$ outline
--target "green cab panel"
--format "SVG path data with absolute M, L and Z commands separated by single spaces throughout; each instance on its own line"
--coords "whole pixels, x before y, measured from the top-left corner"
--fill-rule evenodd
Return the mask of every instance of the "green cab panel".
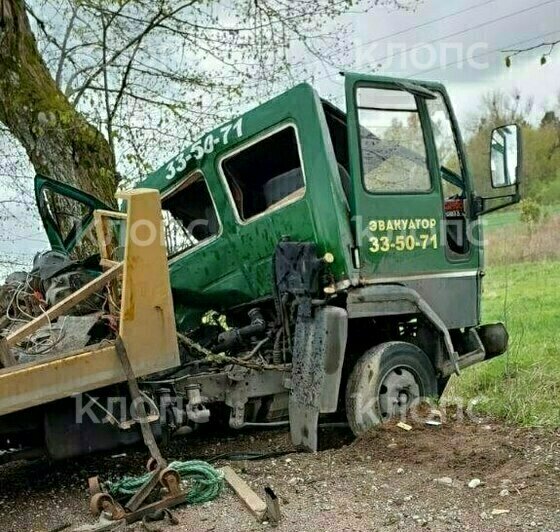
M 218 226 L 216 234 L 192 248 L 170 259 L 170 272 L 178 324 L 181 329 L 192 327 L 208 309 L 225 310 L 257 300 L 272 297 L 274 288 L 272 260 L 277 243 L 284 239 L 301 242 L 315 242 L 320 254 L 331 252 L 336 260 L 329 266 L 333 281 L 345 281 L 352 275 L 352 241 L 347 204 L 340 181 L 340 176 L 321 101 L 315 91 L 307 84 L 302 84 L 210 132 L 186 148 L 145 179 L 139 186 L 159 189 L 165 198 L 197 171 L 204 178 L 216 209 Z M 260 167 L 273 160 L 281 167 L 287 130 L 297 143 L 297 155 L 301 172 L 299 188 L 285 200 L 245 219 L 227 174 L 228 164 L 240 153 L 239 174 L 249 182 L 258 182 Z M 255 157 L 254 167 L 241 159 L 255 147 L 263 149 Z

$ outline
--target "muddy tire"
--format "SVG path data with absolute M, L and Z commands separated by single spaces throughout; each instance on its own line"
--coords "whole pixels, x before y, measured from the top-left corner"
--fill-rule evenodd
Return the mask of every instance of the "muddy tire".
M 438 383 L 432 363 L 426 354 L 419 347 L 403 342 L 387 342 L 371 348 L 358 360 L 348 380 L 346 391 L 346 413 L 350 427 L 355 435 L 361 435 L 372 427 L 397 416 L 404 416 L 406 410 L 422 397 L 435 397 L 438 393 Z

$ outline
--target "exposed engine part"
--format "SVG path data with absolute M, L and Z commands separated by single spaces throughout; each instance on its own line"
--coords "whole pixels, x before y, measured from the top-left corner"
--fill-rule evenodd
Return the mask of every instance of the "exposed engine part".
M 72 261 L 64 254 L 54 251 L 49 251 L 35 256 L 31 275 L 38 279 L 42 293 L 48 306 L 52 306 L 76 291 L 99 274 L 99 259 L 96 255 L 83 261 Z M 78 304 L 72 310 L 73 315 L 82 315 L 97 311 L 102 307 L 105 297 L 95 294 Z
M 290 422 L 287 420 L 258 422 L 245 420 L 245 404 L 239 403 L 231 409 L 229 424 L 230 428 L 237 430 L 249 427 L 262 428 L 266 428 L 281 427 L 288 426 Z
M 184 389 L 187 401 L 186 407 L 181 401 L 172 389 L 165 387 L 159 389 L 159 398 L 162 411 L 165 411 L 166 424 L 171 431 L 173 436 L 181 436 L 190 434 L 196 429 L 198 424 L 207 423 L 210 419 L 210 411 L 204 406 L 200 391 L 200 384 L 195 383 L 187 385 Z
M 238 403 L 233 407 L 231 409 L 229 424 L 230 428 L 235 429 L 241 429 L 245 424 L 245 403 Z
M 194 423 L 200 424 L 209 422 L 210 416 L 210 411 L 203 405 L 200 390 L 200 385 L 197 384 L 187 385 L 186 389 L 188 402 L 186 408 L 187 418 Z
M 281 296 L 286 293 L 298 296 L 317 296 L 320 292 L 320 279 L 325 261 L 317 257 L 317 246 L 313 243 L 284 241 L 279 243 L 275 251 L 274 264 L 276 282 L 278 293 Z
M 259 308 L 253 308 L 248 313 L 250 320 L 250 325 L 238 328 L 233 328 L 225 331 L 218 335 L 217 343 L 214 349 L 217 353 L 242 343 L 245 339 L 263 332 L 266 330 L 266 322 Z
M 273 350 L 273 354 L 272 358 L 273 364 L 281 364 L 285 362 L 285 358 L 284 353 L 280 346 L 282 335 L 285 329 L 279 329 L 276 334 Z

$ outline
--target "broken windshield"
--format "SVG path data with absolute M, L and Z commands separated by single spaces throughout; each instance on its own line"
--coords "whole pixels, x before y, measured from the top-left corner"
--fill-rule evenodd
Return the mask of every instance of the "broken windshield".
M 364 182 L 367 191 L 376 192 L 427 191 L 432 187 L 427 161 L 424 137 L 415 97 L 408 92 L 375 88 L 358 88 L 358 115 L 360 127 L 360 141 Z

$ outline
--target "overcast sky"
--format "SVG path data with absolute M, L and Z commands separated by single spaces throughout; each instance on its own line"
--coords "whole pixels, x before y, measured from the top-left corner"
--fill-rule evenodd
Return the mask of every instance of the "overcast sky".
M 560 0 L 426 0 L 419 3 L 414 11 L 375 9 L 366 14 L 348 15 L 352 29 L 352 52 L 340 67 L 361 72 L 369 72 L 373 69 L 380 74 L 442 81 L 446 83 L 459 116 L 463 118 L 475 110 L 476 101 L 483 93 L 493 89 L 512 90 L 516 88 L 535 97 L 536 113 L 553 103 L 560 88 L 560 46 L 555 48 L 544 66 L 540 66 L 540 57 L 550 49 L 545 47 L 512 58 L 512 68 L 506 68 L 503 50 L 529 47 L 545 42 L 560 40 Z M 342 94 L 341 77 L 336 75 L 336 69 L 326 69 L 316 64 L 319 89 L 326 94 Z
M 332 96 L 338 105 L 343 105 L 342 79 L 338 73 L 340 69 L 422 79 L 440 80 L 446 83 L 461 123 L 476 109 L 478 99 L 486 92 L 497 89 L 509 91 L 515 89 L 535 97 L 534 120 L 539 119 L 544 108 L 551 108 L 560 90 L 560 45 L 553 50 L 544 67 L 540 63 L 540 57 L 550 49 L 546 47 L 513 57 L 511 69 L 505 66 L 506 49 L 524 48 L 560 39 L 560 0 L 425 0 L 417 4 L 415 11 L 394 10 L 378 7 L 367 13 L 350 13 L 343 18 L 349 29 L 345 46 L 347 54 L 333 57 L 334 67 L 327 67 L 317 62 L 311 65 L 316 80 L 315 84 L 323 96 Z M 30 212 L 25 215 L 30 221 L 26 223 L 3 222 L 0 243 L 0 253 L 21 254 L 31 257 L 38 250 L 45 249 L 46 242 L 35 213 Z

